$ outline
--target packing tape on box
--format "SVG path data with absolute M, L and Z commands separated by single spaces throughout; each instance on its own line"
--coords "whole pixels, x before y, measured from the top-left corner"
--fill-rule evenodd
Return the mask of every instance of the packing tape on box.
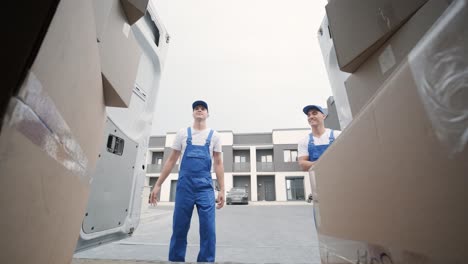
M 86 183 L 91 183 L 91 175 L 88 168 L 88 161 L 78 142 L 74 138 L 67 124 L 60 114 L 52 100 L 43 90 L 40 82 L 31 71 L 26 78 L 20 90 L 20 96 L 12 98 L 10 101 L 8 112 L 5 119 L 4 124 L 17 130 L 59 163 L 79 177 Z
M 468 4 L 466 0 L 454 1 L 445 12 L 416 46 L 409 55 L 409 63 L 423 104 L 438 138 L 448 149 L 449 155 L 453 155 L 464 150 L 468 141 Z
M 436 260 L 422 254 L 420 254 L 408 250 L 386 247 L 370 243 L 358 241 L 348 240 L 330 236 L 319 234 L 319 249 L 322 264 L 346 264 L 350 263 L 355 264 L 412 264 L 452 264 L 457 262 Z

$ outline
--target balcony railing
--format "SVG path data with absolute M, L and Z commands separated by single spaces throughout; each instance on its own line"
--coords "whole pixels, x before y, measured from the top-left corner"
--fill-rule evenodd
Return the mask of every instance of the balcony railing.
M 147 164 L 147 173 L 160 173 L 162 169 L 162 165 L 160 164 Z
M 262 172 L 273 172 L 274 170 L 274 166 L 273 162 L 257 162 L 257 171 Z
M 251 171 L 250 164 L 251 163 L 244 162 L 242 163 L 234 163 L 233 166 L 233 171 L 236 172 L 249 172 Z

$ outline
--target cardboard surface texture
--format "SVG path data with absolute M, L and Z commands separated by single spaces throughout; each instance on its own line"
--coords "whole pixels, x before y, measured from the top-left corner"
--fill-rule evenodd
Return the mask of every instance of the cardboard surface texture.
M 8 21 L 9 26 L 5 28 L 2 33 L 2 39 L 7 40 L 2 43 L 2 47 L 1 56 L 4 67 L 2 75 L 2 86 L 0 100 L 0 123 L 5 113 L 10 97 L 16 94 L 34 59 L 58 4 L 59 0 L 45 0 L 43 1 L 12 1 L 8 3 L 4 10 L 9 10 L 3 14 L 4 21 Z
M 466 186 L 468 186 L 468 147 L 462 152 L 452 156 L 448 155 L 444 146 L 435 135 L 422 103 L 408 62 L 404 62 L 379 92 L 320 159 L 314 169 L 316 178 L 320 205 L 320 224 L 319 233 L 330 236 L 400 248 L 436 259 L 444 259 L 448 262 L 467 259 L 468 229 L 465 223 L 468 219 L 468 211 Z
M 75 248 L 87 202 L 88 192 L 88 186 L 79 178 L 49 156 L 44 151 L 15 129 L 4 128 L 0 137 L 0 154 L 1 158 L 0 165 L 1 175 L 0 184 L 5 187 L 0 194 L 0 206 L 3 212 L 0 224 L 4 227 L 2 239 L 0 239 L 0 263 L 52 263 L 57 264 L 70 263 Z
M 92 1 L 95 20 L 96 30 L 97 41 L 99 42 L 103 39 L 103 34 L 105 31 L 109 17 L 112 7 L 115 3 L 115 0 L 94 0 Z
M 468 210 L 466 186 L 468 186 L 468 144 L 467 133 L 468 94 L 466 88 L 468 61 L 468 0 L 453 1 L 450 5 L 386 81 L 375 95 L 318 161 L 311 174 L 315 196 L 314 211 L 317 220 L 319 237 L 332 239 L 321 239 L 324 248 L 328 248 L 338 256 L 366 256 L 385 251 L 400 260 L 392 263 L 465 263 L 468 256 L 466 249 L 468 242 Z M 372 252 L 359 250 L 369 245 Z M 352 263 L 366 263 L 360 260 Z
M 402 0 L 349 0 L 345 1 L 339 0 L 330 0 L 326 6 L 326 10 L 329 21 L 330 29 L 334 43 L 338 61 L 341 70 L 347 72 L 352 73 L 390 37 L 404 22 L 410 18 L 412 14 L 422 6 L 428 0 L 414 0 L 410 1 Z
M 105 101 L 105 106 L 122 107 L 128 107 L 134 88 L 140 58 L 142 53 L 141 49 L 136 40 L 130 25 L 129 25 L 120 0 L 101 0 L 105 2 L 103 3 L 99 0 L 94 0 L 94 12 L 97 19 L 97 24 L 99 52 L 100 57 Z
M 39 81 L 44 91 L 53 101 L 57 109 L 70 129 L 88 158 L 90 162 L 90 167 L 94 167 L 100 147 L 101 137 L 104 131 L 105 113 L 104 99 L 103 95 L 100 72 L 98 48 L 95 39 L 95 28 L 92 10 L 87 0 L 82 4 L 72 4 L 67 0 L 60 5 L 31 69 Z M 20 91 L 19 97 L 24 97 L 26 91 Z M 73 5 L 77 12 L 70 11 Z
M 353 116 L 356 116 L 362 108 L 377 91 L 382 85 L 384 81 L 388 78 L 421 38 L 447 8 L 451 1 L 439 0 L 430 0 L 422 7 L 376 52 L 367 60 L 351 75 L 345 80 L 345 85 L 349 103 Z
M 344 129 L 351 121 L 353 116 L 352 115 L 344 82 L 350 74 L 340 70 L 338 64 L 335 50 L 333 45 L 333 41 L 330 36 L 328 18 L 325 16 L 320 27 L 318 34 L 318 38 L 326 69 L 328 74 L 328 77 L 335 102 L 338 117 L 341 129 Z
M 70 263 L 79 234 L 88 198 L 89 173 L 95 166 L 101 144 L 105 119 L 105 110 L 96 34 L 91 1 L 61 0 L 58 6 L 29 74 L 31 82 L 22 86 L 17 97 L 10 99 L 10 110 L 15 109 L 3 125 L 0 137 L 0 159 L 1 183 L 5 188 L 0 194 L 0 201 L 3 214 L 0 223 L 4 228 L 4 235 L 0 241 L 0 263 Z

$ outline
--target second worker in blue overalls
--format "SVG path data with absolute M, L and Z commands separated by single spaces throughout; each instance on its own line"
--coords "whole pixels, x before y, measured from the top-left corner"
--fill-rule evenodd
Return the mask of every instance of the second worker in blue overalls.
M 298 143 L 298 162 L 302 170 L 307 171 L 310 169 L 335 139 L 335 138 L 341 134 L 341 131 L 333 130 L 325 128 L 324 121 L 326 118 L 326 113 L 323 108 L 317 105 L 308 105 L 303 108 L 304 115 L 307 115 L 307 120 L 311 128 L 311 132 Z
M 196 262 L 214 262 L 216 246 L 215 208 L 220 209 L 224 204 L 224 169 L 221 156 L 222 150 L 219 133 L 207 127 L 206 120 L 209 116 L 207 103 L 203 101 L 195 101 L 192 105 L 194 122 L 192 127 L 182 129 L 177 133 L 176 138 L 172 146 L 172 151 L 164 165 L 160 175 L 151 193 L 150 202 L 156 204 L 156 199 L 163 183 L 172 170 L 178 159 L 182 155 L 177 185 L 173 221 L 173 231 L 170 243 L 169 254 L 169 261 L 178 262 L 185 262 L 187 243 L 187 236 L 194 207 L 196 206 L 199 218 L 200 232 L 200 250 Z M 211 173 L 212 161 L 215 174 L 220 188 L 217 199 L 215 197 Z

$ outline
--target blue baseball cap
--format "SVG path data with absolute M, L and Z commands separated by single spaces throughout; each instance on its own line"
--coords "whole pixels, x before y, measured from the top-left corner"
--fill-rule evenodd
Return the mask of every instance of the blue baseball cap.
M 303 108 L 303 110 L 304 114 L 308 115 L 308 112 L 311 110 L 316 110 L 320 112 L 325 115 L 326 115 L 326 114 L 322 107 L 321 107 L 317 105 L 308 105 Z
M 195 107 L 199 106 L 200 105 L 207 109 L 208 112 L 208 107 L 207 103 L 201 100 L 198 100 L 194 102 L 193 101 L 192 108 L 194 111 Z

